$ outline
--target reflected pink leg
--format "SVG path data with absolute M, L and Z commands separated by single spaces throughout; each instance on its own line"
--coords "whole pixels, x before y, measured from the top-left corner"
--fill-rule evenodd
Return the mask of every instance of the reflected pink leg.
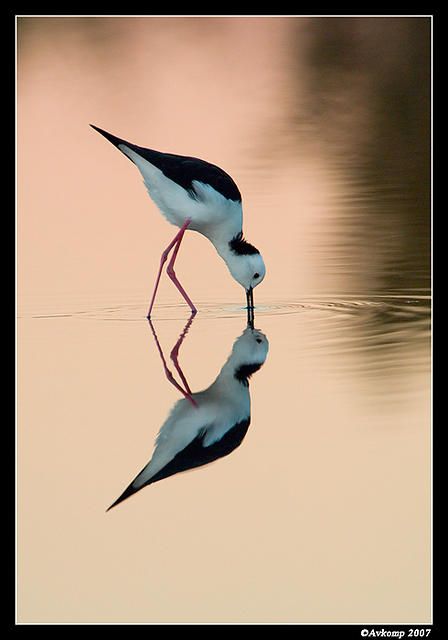
M 193 312 L 177 342 L 171 351 L 170 357 L 181 379 L 188 394 L 192 393 L 187 381 L 185 377 L 179 364 L 178 359 L 179 350 L 184 338 L 190 327 L 194 317 Z
M 160 264 L 155 286 L 148 312 L 147 318 L 150 318 L 160 280 L 163 267 L 172 248 L 176 245 L 176 248 L 172 260 L 170 261 L 168 269 L 171 267 L 178 252 L 180 243 L 183 237 L 184 233 L 191 221 L 189 217 L 186 222 L 168 246 L 163 252 L 161 256 Z M 197 311 L 193 304 L 174 276 L 174 282 L 181 293 L 191 308 L 192 312 L 196 313 Z M 170 272 L 169 274 L 171 278 Z
M 154 327 L 150 319 L 148 317 L 148 321 L 156 343 L 163 365 L 166 376 L 170 383 L 184 395 L 195 408 L 199 408 L 192 396 L 191 391 L 181 370 L 179 364 L 175 362 L 175 365 L 185 385 L 187 390 L 185 390 L 177 383 L 168 367 Z M 182 342 L 192 322 L 194 315 L 192 315 L 179 339 L 174 348 L 177 353 Z

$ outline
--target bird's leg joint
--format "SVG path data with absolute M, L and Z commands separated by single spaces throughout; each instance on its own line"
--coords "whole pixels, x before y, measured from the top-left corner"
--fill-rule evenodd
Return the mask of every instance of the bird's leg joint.
M 167 273 L 170 277 L 171 278 L 175 278 L 176 276 L 175 271 L 171 263 L 167 267 Z

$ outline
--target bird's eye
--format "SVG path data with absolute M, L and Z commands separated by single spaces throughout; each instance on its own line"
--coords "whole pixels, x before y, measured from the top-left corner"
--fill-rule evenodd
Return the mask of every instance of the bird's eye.
M 259 278 L 259 274 L 257 273 L 255 273 L 253 277 L 255 279 Z
M 258 338 L 257 337 L 256 342 L 260 344 L 261 342 L 262 344 L 262 339 L 260 338 Z

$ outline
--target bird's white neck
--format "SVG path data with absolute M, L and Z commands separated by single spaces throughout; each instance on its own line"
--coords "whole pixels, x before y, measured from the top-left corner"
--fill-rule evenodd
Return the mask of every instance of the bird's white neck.
M 221 236 L 216 238 L 211 238 L 211 241 L 220 257 L 228 264 L 231 262 L 235 255 L 232 251 L 230 246 L 230 242 L 232 238 L 224 239 Z

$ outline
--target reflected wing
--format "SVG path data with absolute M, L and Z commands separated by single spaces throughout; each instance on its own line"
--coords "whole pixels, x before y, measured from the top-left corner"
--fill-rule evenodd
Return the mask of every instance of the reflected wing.
M 206 430 L 202 430 L 200 434 L 188 445 L 181 451 L 162 469 L 151 478 L 146 484 L 150 484 L 157 481 L 183 471 L 207 464 L 227 455 L 240 445 L 247 432 L 250 422 L 250 418 L 232 426 L 224 435 L 221 439 L 205 447 L 203 443 Z
M 240 445 L 246 434 L 250 424 L 250 417 L 234 425 L 228 430 L 227 430 L 220 440 L 214 442 L 208 446 L 204 446 L 203 442 L 206 433 L 206 429 L 201 430 L 197 437 L 192 441 L 183 449 L 176 454 L 167 464 L 142 485 L 135 486 L 133 481 L 116 501 L 110 506 L 108 510 L 115 506 L 138 491 L 143 487 L 180 472 L 195 468 L 212 462 L 229 454 Z

